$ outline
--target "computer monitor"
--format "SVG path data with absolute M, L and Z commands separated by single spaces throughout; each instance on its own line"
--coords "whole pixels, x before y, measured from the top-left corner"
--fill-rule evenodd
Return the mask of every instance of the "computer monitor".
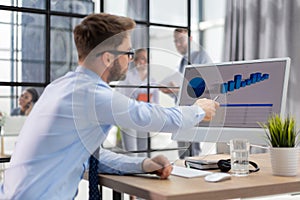
M 172 139 L 180 141 L 219 142 L 227 142 L 233 138 L 246 138 L 253 144 L 266 144 L 265 131 L 260 126 L 258 122 L 265 123 L 270 115 L 275 113 L 284 115 L 285 113 L 290 64 L 290 58 L 276 58 L 272 59 L 268 59 L 230 62 L 215 64 L 193 65 L 185 67 L 184 78 L 182 82 L 177 103 L 182 106 L 191 105 L 199 98 L 206 98 L 213 99 L 217 97 L 221 107 L 217 110 L 216 115 L 211 122 L 201 122 L 196 126 L 189 130 L 182 130 L 172 136 Z

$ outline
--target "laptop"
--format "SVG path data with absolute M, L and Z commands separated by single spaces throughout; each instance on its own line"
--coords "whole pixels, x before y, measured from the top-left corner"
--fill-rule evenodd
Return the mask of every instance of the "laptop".
M 7 116 L 5 120 L 5 123 L 3 127 L 2 126 L 1 141 L 2 144 L 1 149 L 2 154 L 9 155 L 10 155 L 13 153 L 18 136 L 20 132 L 27 117 L 23 116 Z
M 18 136 L 20 131 L 24 124 L 27 117 L 25 116 L 7 116 L 5 120 L 5 123 L 3 127 L 2 126 L 3 132 L 3 136 Z

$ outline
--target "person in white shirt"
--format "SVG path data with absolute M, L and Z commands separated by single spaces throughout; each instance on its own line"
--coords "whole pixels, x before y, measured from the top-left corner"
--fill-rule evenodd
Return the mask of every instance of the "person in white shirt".
M 142 48 L 135 51 L 134 66 L 129 69 L 126 75 L 126 80 L 118 82 L 121 85 L 125 85 L 134 86 L 136 87 L 123 87 L 117 88 L 117 91 L 131 98 L 141 101 L 153 103 L 158 104 L 159 102 L 159 88 L 151 88 L 149 91 L 149 100 L 148 97 L 148 89 L 139 86 L 147 86 L 148 82 L 147 78 L 148 74 L 148 60 L 147 49 Z M 134 129 L 131 129 L 120 127 L 122 139 L 122 144 L 123 148 L 127 151 L 146 151 L 148 147 L 148 131 L 138 131 Z M 153 86 L 157 85 L 154 79 L 150 77 L 149 84 Z M 146 156 L 147 154 L 145 152 L 141 153 L 132 154 L 134 155 L 141 156 Z
M 199 64 L 210 63 L 212 62 L 207 53 L 201 48 L 197 50 L 192 50 L 190 54 L 190 57 L 188 59 L 188 40 L 192 41 L 192 37 L 188 35 L 188 30 L 183 28 L 176 28 L 173 33 L 174 41 L 175 46 L 178 53 L 183 56 L 182 57 L 178 68 L 179 73 L 183 73 L 184 71 L 185 66 L 189 64 Z M 179 150 L 179 156 L 182 160 L 183 159 L 188 156 L 197 156 L 199 155 L 201 151 L 200 144 L 199 142 L 190 142 L 191 148 L 191 155 L 188 149 Z M 167 85 L 171 87 L 170 88 L 166 87 L 167 88 L 162 88 L 161 91 L 175 98 L 175 101 L 177 101 L 177 97 L 179 89 L 175 88 L 179 86 L 174 83 L 175 82 L 171 82 Z M 187 142 L 179 141 L 177 146 L 182 148 L 185 147 L 190 143 Z
M 181 129 L 190 128 L 202 120 L 211 120 L 214 115 L 219 104 L 213 100 L 205 99 L 200 99 L 192 106 L 166 108 L 148 103 L 134 100 L 112 90 L 108 83 L 125 78 L 128 67 L 128 63 L 132 61 L 134 53 L 131 49 L 131 41 L 129 31 L 135 27 L 135 22 L 130 18 L 101 13 L 88 15 L 75 28 L 73 32 L 79 60 L 77 69 L 54 81 L 46 87 L 43 93 L 33 108 L 21 131 L 14 151 L 12 155 L 9 167 L 5 170 L 4 181 L 0 188 L 0 199 L 74 199 L 77 193 L 78 185 L 88 167 L 88 162 L 90 157 L 105 139 L 109 129 L 113 125 L 140 130 L 154 131 L 175 132 Z M 115 174 L 148 173 L 154 173 L 165 179 L 170 175 L 172 168 L 167 158 L 161 155 L 152 158 L 132 157 L 117 154 L 107 150 L 100 148 L 98 162 L 98 172 Z

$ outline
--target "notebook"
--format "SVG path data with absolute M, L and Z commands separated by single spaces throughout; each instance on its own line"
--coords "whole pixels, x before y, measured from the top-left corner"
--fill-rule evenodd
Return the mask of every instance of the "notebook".
M 218 161 L 219 160 L 206 160 L 191 158 L 186 158 L 185 161 L 186 166 L 189 166 L 191 168 L 203 170 L 206 170 L 219 169 L 218 164 L 217 165 Z

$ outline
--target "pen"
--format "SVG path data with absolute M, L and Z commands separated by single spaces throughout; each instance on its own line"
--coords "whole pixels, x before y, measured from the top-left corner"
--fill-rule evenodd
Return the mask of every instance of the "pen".
M 217 96 L 212 100 L 216 101 L 219 97 L 220 96 Z

